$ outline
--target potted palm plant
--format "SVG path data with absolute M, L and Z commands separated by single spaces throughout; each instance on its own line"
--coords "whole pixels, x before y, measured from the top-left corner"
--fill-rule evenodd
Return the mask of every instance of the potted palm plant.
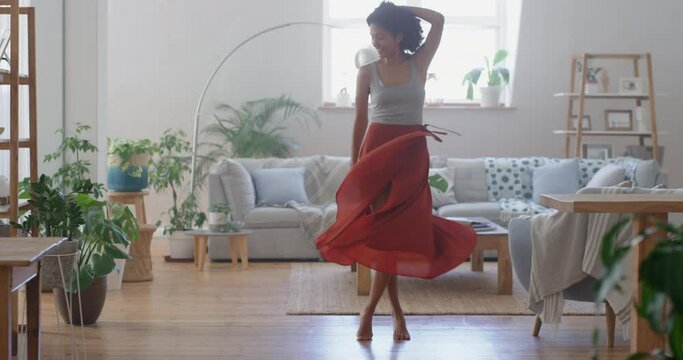
M 509 70 L 500 65 L 506 58 L 508 54 L 507 50 L 501 49 L 495 53 L 492 63 L 487 56 L 484 57 L 485 63 L 485 67 L 478 67 L 473 69 L 464 76 L 462 83 L 463 85 L 467 84 L 467 99 L 473 100 L 474 94 L 474 87 L 479 81 L 483 71 L 487 78 L 487 86 L 483 86 L 479 87 L 481 95 L 481 107 L 497 107 L 501 105 L 500 97 L 503 86 L 509 82 Z
M 160 192 L 170 191 L 172 196 L 172 206 L 162 214 L 168 216 L 168 224 L 164 226 L 163 235 L 169 235 L 170 259 L 190 259 L 194 257 L 193 237 L 184 234 L 184 230 L 191 230 L 195 228 L 201 228 L 207 216 L 198 210 L 198 202 L 194 193 L 186 189 L 185 178 L 190 173 L 191 147 L 184 131 L 171 131 L 170 129 L 165 131 L 158 144 L 157 151 L 154 156 L 150 173 L 150 185 L 155 191 Z M 157 226 L 162 223 L 159 219 Z
M 148 186 L 148 169 L 153 151 L 155 147 L 149 139 L 134 140 L 120 139 L 108 139 L 108 145 L 107 149 L 108 159 L 108 188 L 113 191 L 132 192 L 140 191 Z
M 294 121 L 307 131 L 310 122 L 320 125 L 317 113 L 308 107 L 284 95 L 276 98 L 267 98 L 246 102 L 237 109 L 227 104 L 219 104 L 214 115 L 216 121 L 208 125 L 202 132 L 209 141 L 198 144 L 198 148 L 205 150 L 198 156 L 199 160 L 195 169 L 195 180 L 197 184 L 203 184 L 206 176 L 217 160 L 227 157 L 258 158 L 271 157 L 290 157 L 298 147 L 297 143 L 283 134 L 288 122 Z

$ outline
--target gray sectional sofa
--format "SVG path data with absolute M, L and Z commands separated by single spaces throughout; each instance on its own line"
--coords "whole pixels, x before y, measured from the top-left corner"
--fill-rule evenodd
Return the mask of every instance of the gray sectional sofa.
M 310 237 L 302 223 L 306 218 L 296 209 L 279 206 L 256 206 L 257 196 L 251 174 L 255 169 L 305 167 L 304 183 L 310 203 L 332 214 L 336 212 L 335 193 L 348 170 L 350 162 L 348 157 L 317 155 L 313 156 L 283 159 L 223 159 L 213 170 L 209 176 L 209 204 L 227 202 L 232 206 L 234 219 L 244 221 L 244 226 L 253 230 L 249 240 L 249 257 L 255 259 L 314 259 L 320 257 Z M 540 157 L 518 158 L 486 158 L 466 159 L 431 156 L 430 163 L 431 168 L 447 168 L 452 177 L 452 190 L 458 203 L 441 206 L 433 211 L 441 217 L 466 216 L 480 216 L 503 224 L 515 216 L 541 212 L 547 210 L 533 201 L 533 170 L 541 166 L 559 162 L 564 159 Z M 584 187 L 599 169 L 609 163 L 616 163 L 625 168 L 626 179 L 631 179 L 637 186 L 650 187 L 666 183 L 666 174 L 655 162 L 629 158 L 617 158 L 605 160 L 578 159 L 580 187 Z M 229 247 L 225 239 L 209 238 L 209 258 L 214 259 L 226 259 L 230 257 Z

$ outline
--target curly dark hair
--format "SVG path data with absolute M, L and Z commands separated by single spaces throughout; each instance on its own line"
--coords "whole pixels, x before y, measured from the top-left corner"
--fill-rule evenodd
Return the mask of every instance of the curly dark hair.
M 375 24 L 395 35 L 403 33 L 403 37 L 399 45 L 402 51 L 409 54 L 415 53 L 419 48 L 423 39 L 422 35 L 423 31 L 419 19 L 411 12 L 388 1 L 383 1 L 366 19 L 367 25 Z

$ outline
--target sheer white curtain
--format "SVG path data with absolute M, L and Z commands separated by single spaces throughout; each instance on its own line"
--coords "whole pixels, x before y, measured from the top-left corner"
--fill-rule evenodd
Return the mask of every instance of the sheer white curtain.
M 0 137 L 2 139 L 9 139 L 10 107 L 10 87 L 3 84 L 0 88 L 0 127 L 5 127 L 5 132 Z M 29 112 L 28 95 L 28 88 L 25 86 L 20 87 L 19 106 L 19 138 L 27 138 L 29 135 L 29 125 L 28 116 Z M 20 16 L 20 37 L 19 41 L 20 49 L 20 73 L 27 73 L 28 68 L 27 53 L 27 22 L 24 16 Z M 29 176 L 30 169 L 29 154 L 27 149 L 21 149 L 19 157 L 19 179 Z M 9 178 L 9 151 L 0 151 L 0 174 Z M 0 18 L 0 32 L 10 27 L 9 16 L 3 14 Z M 9 70 L 9 64 L 3 60 L 0 64 L 0 69 Z M 6 54 L 10 53 L 9 46 Z

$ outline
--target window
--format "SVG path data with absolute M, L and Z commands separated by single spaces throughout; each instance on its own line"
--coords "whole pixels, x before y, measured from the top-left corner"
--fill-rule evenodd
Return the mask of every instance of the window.
M 425 7 L 441 12 L 445 17 L 445 26 L 440 47 L 429 68 L 429 73 L 435 73 L 438 82 L 430 96 L 443 99 L 448 103 L 465 103 L 466 87 L 461 85 L 463 76 L 474 67 L 483 66 L 483 56 L 493 56 L 496 49 L 505 47 L 505 0 L 395 0 L 394 4 Z M 323 22 L 341 27 L 327 30 L 324 47 L 324 99 L 334 100 L 338 92 L 344 87 L 353 96 L 355 92 L 357 70 L 354 64 L 354 57 L 358 49 L 371 45 L 369 33 L 365 18 L 378 5 L 380 1 L 354 0 L 327 0 Z M 429 31 L 429 23 L 422 21 L 425 38 Z M 480 95 L 475 90 L 475 101 Z

